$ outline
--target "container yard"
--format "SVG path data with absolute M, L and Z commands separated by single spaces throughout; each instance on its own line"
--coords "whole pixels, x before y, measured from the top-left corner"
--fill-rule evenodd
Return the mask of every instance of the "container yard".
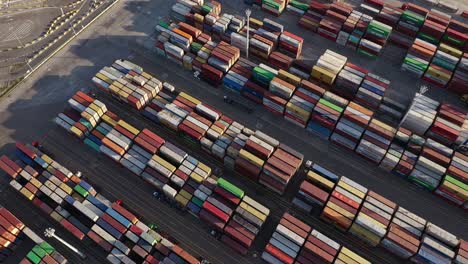
M 66 43 L 44 62 L 46 69 L 33 68 L 0 102 L 0 187 L 0 263 L 180 263 L 274 263 L 363 263 L 468 263 L 466 212 L 468 208 L 467 163 L 468 121 L 466 76 L 468 47 L 466 5 L 445 0 L 418 2 L 368 0 L 356 1 L 273 1 L 157 0 L 138 3 L 117 0 L 87 27 L 74 31 L 77 45 Z

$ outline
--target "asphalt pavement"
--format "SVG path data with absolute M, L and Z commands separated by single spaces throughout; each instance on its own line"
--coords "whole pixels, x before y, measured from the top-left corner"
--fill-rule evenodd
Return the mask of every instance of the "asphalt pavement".
M 66 101 L 75 91 L 92 87 L 91 78 L 100 68 L 110 65 L 117 58 L 127 58 L 142 66 L 158 78 L 172 82 L 180 89 L 188 92 L 223 111 L 227 115 L 252 128 L 258 128 L 302 152 L 306 157 L 340 174 L 351 178 L 451 232 L 466 238 L 468 227 L 466 223 L 466 215 L 463 211 L 399 178 L 384 172 L 352 153 L 335 146 L 269 113 L 261 107 L 252 106 L 255 112 L 249 115 L 232 106 L 226 105 L 221 101 L 224 90 L 214 88 L 194 78 L 192 73 L 184 70 L 180 67 L 151 53 L 134 52 L 144 46 L 150 48 L 154 42 L 154 26 L 160 19 L 167 19 L 168 10 L 174 1 L 121 1 L 104 16 L 97 21 L 6 97 L 0 100 L 0 154 L 13 155 L 14 147 L 13 143 L 17 140 L 28 142 L 45 138 L 50 142 L 52 137 L 61 133 L 47 134 L 55 129 L 52 120 L 66 105 Z M 121 176 L 122 170 L 109 173 L 110 168 L 88 168 L 86 161 L 77 157 L 88 153 L 93 157 L 90 149 L 81 144 L 75 143 L 69 145 L 66 138 L 64 142 L 55 142 L 54 152 L 73 168 L 81 169 L 89 175 L 96 175 L 96 185 L 101 186 L 102 191 L 115 194 L 126 193 L 122 186 L 113 186 L 115 178 L 131 176 Z M 389 63 L 384 57 L 374 62 L 366 62 L 378 73 L 390 73 L 387 77 L 398 84 L 395 89 L 401 89 L 404 101 L 409 103 L 411 94 L 417 87 L 413 77 L 398 71 L 398 58 L 389 53 Z M 274 198 L 268 195 L 268 191 L 256 184 L 229 175 L 231 180 L 243 187 L 256 198 L 280 212 L 285 211 L 295 190 L 290 191 L 285 198 Z M 134 184 L 143 188 L 141 193 L 132 191 L 132 195 L 123 198 L 129 202 L 129 207 L 133 207 L 146 218 L 156 220 L 156 217 L 142 209 L 146 202 L 151 200 L 151 190 L 140 179 L 135 179 Z M 334 49 L 334 44 L 322 38 L 306 33 L 307 41 L 306 54 L 320 55 L 326 47 Z M 0 196 L 0 203 L 21 211 L 25 222 L 34 220 L 38 216 L 30 214 L 35 211 L 16 209 L 14 201 L 8 196 Z M 335 233 L 334 228 L 322 223 L 322 228 L 337 240 L 354 242 L 350 235 Z M 236 10 L 239 14 L 245 6 L 238 1 L 223 1 L 223 10 Z M 193 224 L 201 233 L 207 234 L 200 222 L 192 217 L 177 216 L 185 224 Z M 429 94 L 432 98 L 432 92 L 439 94 L 445 100 L 456 101 L 456 97 L 438 88 L 433 88 Z M 188 249 L 201 253 L 210 251 L 211 244 L 206 245 L 188 241 L 200 247 Z M 185 237 L 184 233 L 168 225 L 167 227 L 177 231 L 174 236 L 182 241 Z M 168 207 L 166 219 L 173 217 L 179 213 Z M 156 203 L 150 212 L 163 211 L 164 206 Z M 349 53 L 351 61 L 360 60 L 356 53 L 344 50 Z M 300 216 L 308 219 L 319 225 L 321 221 L 312 216 Z M 252 16 L 259 17 L 265 13 L 254 10 Z M 291 19 L 287 14 L 277 18 L 281 21 Z M 6 185 L 1 183 L 0 190 L 8 192 Z M 294 183 L 299 183 L 302 176 L 298 176 Z M 277 206 L 271 201 L 283 201 Z M 41 218 L 45 223 L 49 222 L 47 218 Z M 145 122 L 140 119 L 134 119 L 139 122 Z M 295 21 L 289 23 L 294 25 Z

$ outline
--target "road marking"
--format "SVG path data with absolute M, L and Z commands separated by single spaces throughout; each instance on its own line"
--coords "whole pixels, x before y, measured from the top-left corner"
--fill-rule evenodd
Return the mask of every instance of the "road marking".
M 0 43 L 2 42 L 6 42 L 15 40 L 16 38 L 23 39 L 30 35 L 32 31 L 34 23 L 30 20 L 26 20 L 20 24 L 16 24 L 10 25 L 10 26 L 7 30 L 7 31 L 0 35 Z

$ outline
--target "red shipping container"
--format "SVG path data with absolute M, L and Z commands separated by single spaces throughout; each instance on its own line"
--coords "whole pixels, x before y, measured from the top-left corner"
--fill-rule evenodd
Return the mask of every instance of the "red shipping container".
M 224 222 L 227 223 L 229 219 L 229 215 L 225 213 L 221 210 L 209 202 L 207 201 L 206 200 L 203 204 L 203 209 L 204 209 L 211 213 L 218 218 Z
M 269 243 L 266 247 L 265 250 L 265 251 L 269 253 L 273 256 L 275 257 L 282 262 L 288 264 L 292 264 L 294 261 L 294 259 L 277 248 Z
M 224 232 L 232 238 L 247 248 L 249 248 L 251 245 L 253 241 L 253 240 L 249 238 L 244 235 L 238 230 L 229 225 L 224 228 Z
M 62 226 L 70 232 L 76 237 L 80 240 L 83 240 L 85 236 L 85 234 L 83 233 L 77 228 L 68 221 L 65 219 L 63 219 L 60 223 Z

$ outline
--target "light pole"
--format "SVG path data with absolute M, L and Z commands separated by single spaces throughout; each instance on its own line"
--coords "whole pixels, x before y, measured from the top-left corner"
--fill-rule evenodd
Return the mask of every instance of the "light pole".
M 44 232 L 44 235 L 49 238 L 53 237 L 66 246 L 71 250 L 77 254 L 83 259 L 87 258 L 86 257 L 86 255 L 61 238 L 56 235 L 55 233 L 55 229 L 51 228 L 47 228 Z
M 246 50 L 246 57 L 248 60 L 249 56 L 249 43 L 250 23 L 249 19 L 251 14 L 251 10 L 247 8 L 245 11 L 245 14 L 247 18 L 247 33 Z

